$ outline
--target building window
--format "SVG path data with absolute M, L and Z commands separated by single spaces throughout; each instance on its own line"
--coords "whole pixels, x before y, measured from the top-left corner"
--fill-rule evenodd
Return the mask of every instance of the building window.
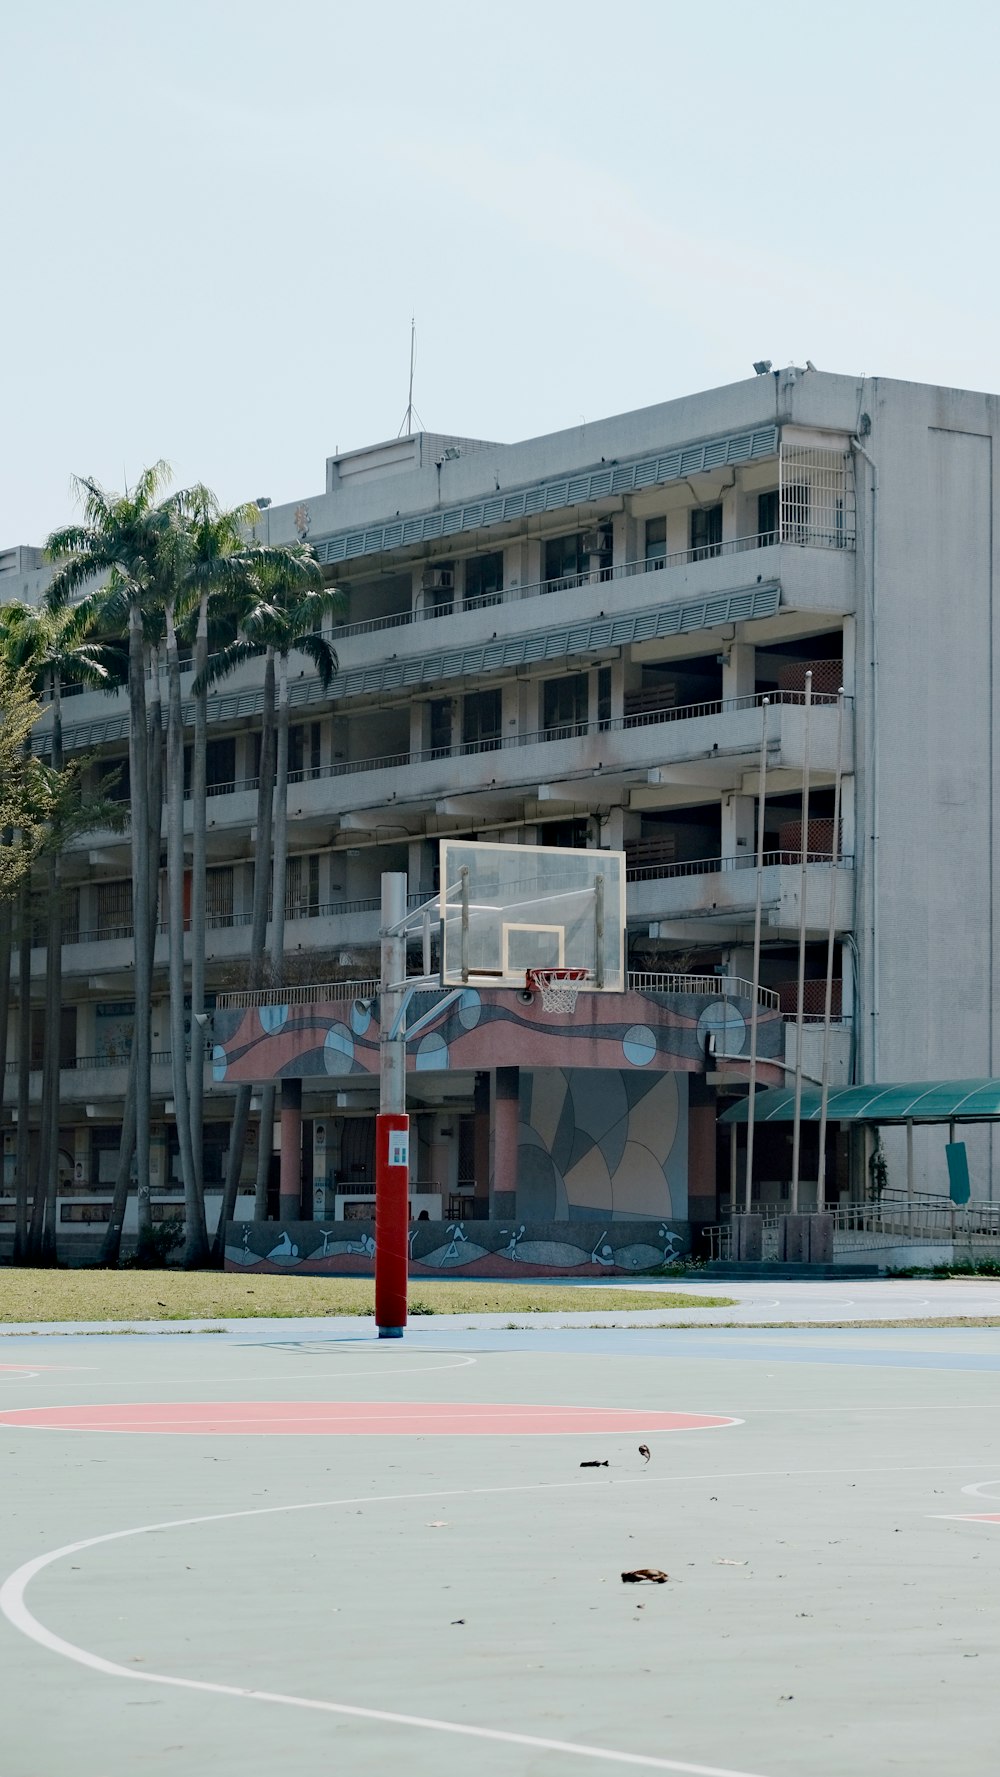
M 610 667 L 602 667 L 598 669 L 597 690 L 597 707 L 598 727 L 600 732 L 605 732 L 610 728 L 612 712 L 612 675 Z
M 437 699 L 431 701 L 429 707 L 429 750 L 431 759 L 450 755 L 452 740 L 452 703 L 450 699 Z
M 503 552 L 497 551 L 467 559 L 465 567 L 464 601 L 466 605 L 485 606 L 501 602 L 504 582 Z
M 129 762 L 127 757 L 101 762 L 98 766 L 97 796 L 115 803 L 126 803 L 131 800 Z
M 463 701 L 462 722 L 463 752 L 495 750 L 500 746 L 501 734 L 501 692 L 499 687 L 466 695 Z
M 544 554 L 544 576 L 548 590 L 557 590 L 578 585 L 592 578 L 606 579 L 611 576 L 613 555 L 613 536 L 611 523 L 602 523 L 587 530 L 546 540 Z
M 590 834 L 590 822 L 587 816 L 564 821 L 545 823 L 539 828 L 539 844 L 551 847 L 579 849 L 588 849 Z
M 315 722 L 292 725 L 289 730 L 288 767 L 290 781 L 308 780 L 319 774 L 321 759 L 321 725 Z
M 232 926 L 234 907 L 234 868 L 230 865 L 206 869 L 206 925 L 212 928 Z
M 757 530 L 758 546 L 768 546 L 779 542 L 779 498 L 777 488 L 757 495 Z
M 546 739 L 563 739 L 586 734 L 588 713 L 588 674 L 576 673 L 545 681 L 543 685 L 543 726 Z
M 133 914 L 132 883 L 130 879 L 98 883 L 96 895 L 96 930 L 94 935 L 104 939 L 127 938 L 133 936 Z
M 285 905 L 285 919 L 290 920 L 316 916 L 319 911 L 319 854 L 297 854 L 288 858 L 286 868 Z
M 645 557 L 646 571 L 655 570 L 663 566 L 666 558 L 666 516 L 648 519 L 645 526 Z
M 690 516 L 690 541 L 691 551 L 696 561 L 721 554 L 723 509 L 720 503 L 711 506 L 694 508 Z

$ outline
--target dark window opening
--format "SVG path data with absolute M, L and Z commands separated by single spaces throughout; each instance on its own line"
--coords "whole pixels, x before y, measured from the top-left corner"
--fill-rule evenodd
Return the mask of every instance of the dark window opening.
M 430 701 L 429 710 L 429 741 L 430 757 L 435 758 L 450 755 L 452 741 L 452 704 L 450 699 L 439 699 Z
M 723 514 L 722 504 L 720 503 L 712 506 L 693 508 L 690 517 L 690 528 L 691 550 L 696 561 L 721 554 Z
M 502 552 L 498 551 L 471 558 L 465 564 L 464 603 L 476 605 L 488 605 L 500 602 L 504 583 Z
M 757 524 L 758 546 L 768 546 L 779 542 L 779 503 L 778 490 L 774 489 L 757 495 Z
M 611 668 L 603 667 L 598 670 L 597 691 L 597 707 L 598 727 L 600 732 L 605 732 L 610 728 L 612 713 L 612 677 Z
M 610 577 L 613 557 L 613 537 L 611 523 L 597 524 L 588 530 L 546 540 L 544 554 L 544 577 L 550 591 L 579 585 L 596 574 L 602 580 Z
M 583 817 L 557 822 L 544 823 L 539 829 L 539 844 L 551 847 L 582 849 L 587 849 L 590 836 L 590 823 L 587 817 Z
M 463 751 L 495 750 L 500 746 L 501 734 L 501 692 L 498 688 L 467 694 L 463 701 L 462 724 Z
M 288 766 L 290 779 L 294 773 L 308 779 L 319 773 L 321 760 L 321 728 L 319 723 L 306 723 L 290 726 L 289 733 Z
M 545 681 L 543 687 L 543 727 L 547 739 L 564 739 L 586 734 L 588 718 L 588 675 L 583 672 Z
M 646 571 L 655 570 L 662 566 L 666 558 L 666 516 L 648 519 L 645 526 L 645 555 Z

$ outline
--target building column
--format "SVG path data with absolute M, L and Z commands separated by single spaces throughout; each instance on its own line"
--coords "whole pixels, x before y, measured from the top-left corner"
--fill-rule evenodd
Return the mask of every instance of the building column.
M 476 1203 L 486 1206 L 481 1214 L 488 1215 L 490 1194 L 490 1115 L 491 1085 L 489 1072 L 477 1072 L 475 1076 L 473 1106 L 474 1124 L 473 1135 L 474 1195 Z
M 724 700 L 754 696 L 756 677 L 755 648 L 750 642 L 733 641 L 724 649 L 722 679 L 722 693 Z
M 515 1067 L 497 1067 L 495 1074 L 493 1125 L 493 1149 L 490 1188 L 491 1211 L 494 1217 L 513 1216 L 516 1212 L 518 1165 L 519 1093 L 519 1069 Z
M 279 1218 L 280 1222 L 299 1221 L 301 1214 L 301 1201 L 302 1081 L 297 1079 L 280 1081 L 280 1163 L 279 1186 Z
M 755 805 L 753 797 L 730 794 L 723 797 L 721 808 L 721 857 L 746 857 L 751 863 L 755 854 Z

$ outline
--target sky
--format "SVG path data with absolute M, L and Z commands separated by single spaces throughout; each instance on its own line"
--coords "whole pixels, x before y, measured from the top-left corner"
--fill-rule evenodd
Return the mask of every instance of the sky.
M 1000 8 L 973 0 L 843 0 L 834 8 L 755 0 L 320 0 L 10 0 L 0 10 L 0 548 L 35 543 L 74 517 L 73 474 L 121 487 L 144 465 L 165 456 L 179 485 L 204 480 L 227 504 L 266 495 L 278 503 L 319 493 L 327 455 L 397 435 L 406 412 L 411 315 L 416 315 L 415 407 L 425 428 L 509 442 L 747 377 L 754 360 L 999 390 L 996 90 Z

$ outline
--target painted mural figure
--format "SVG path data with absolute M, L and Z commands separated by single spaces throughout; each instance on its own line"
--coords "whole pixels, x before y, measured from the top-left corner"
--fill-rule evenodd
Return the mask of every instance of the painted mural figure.
M 448 1232 L 451 1237 L 449 1245 L 444 1253 L 444 1259 L 459 1261 L 458 1242 L 467 1242 L 468 1237 L 464 1233 L 464 1223 L 460 1223 L 449 1226 Z
M 606 1241 L 607 1229 L 605 1229 L 597 1241 L 591 1254 L 591 1263 L 611 1268 L 614 1264 L 614 1252 L 610 1245 L 601 1243 Z

